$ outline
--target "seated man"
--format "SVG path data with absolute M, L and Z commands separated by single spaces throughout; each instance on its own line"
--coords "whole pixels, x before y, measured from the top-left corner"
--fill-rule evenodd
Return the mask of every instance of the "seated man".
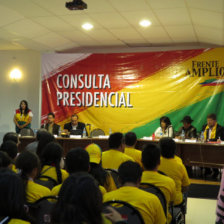
M 86 131 L 86 129 L 85 124 L 81 122 L 78 121 L 78 116 L 77 114 L 73 114 L 71 117 L 71 122 L 65 124 L 64 126 L 64 130 L 67 130 L 68 132 L 77 131 L 78 134 L 82 135 L 85 128 Z
M 183 199 L 183 193 L 187 191 L 190 184 L 189 178 L 186 169 L 184 165 L 179 157 L 175 156 L 176 146 L 176 145 L 175 141 L 171 138 L 162 138 L 164 139 L 160 139 L 159 146 L 160 144 L 161 154 L 161 158 L 160 165 L 158 168 L 158 170 L 163 172 L 164 173 L 174 180 L 176 185 L 176 197 L 174 203 L 174 205 L 178 205 L 182 203 Z
M 128 161 L 121 164 L 118 170 L 119 176 L 122 186 L 118 189 L 105 194 L 104 197 L 104 202 L 112 200 L 119 200 L 124 201 L 130 204 L 136 208 L 141 214 L 145 224 L 165 224 L 166 220 L 164 212 L 161 204 L 157 196 L 142 190 L 138 188 L 141 180 L 142 170 L 139 164 L 131 161 Z
M 143 183 L 147 183 L 152 184 L 159 188 L 163 193 L 166 199 L 167 205 L 167 220 L 169 224 L 172 219 L 171 215 L 168 212 L 169 205 L 173 202 L 174 202 L 176 195 L 176 188 L 174 180 L 167 176 L 161 174 L 157 172 L 160 162 L 160 150 L 158 146 L 150 143 L 145 145 L 144 144 L 142 155 L 142 161 L 144 169 L 144 170 L 141 181 Z
M 198 138 L 197 137 L 197 131 L 195 127 L 190 124 L 193 122 L 193 121 L 190 116 L 185 116 L 181 122 L 183 123 L 183 125 L 176 134 L 176 136 L 180 138 L 182 133 L 183 132 L 184 132 L 185 138 L 186 139 Z
M 129 156 L 133 158 L 138 164 L 142 166 L 141 160 L 142 154 L 143 153 L 139 150 L 135 149 L 135 146 L 137 142 L 137 137 L 135 133 L 133 132 L 129 132 L 125 134 L 125 148 L 124 153 Z
M 117 170 L 120 165 L 124 162 L 129 160 L 134 161 L 131 157 L 125 154 L 124 153 L 124 138 L 122 133 L 116 132 L 118 133 L 114 133 L 109 136 L 109 150 L 103 152 L 102 155 L 102 167 L 105 169 L 113 169 Z
M 41 126 L 41 128 L 43 128 L 47 130 L 49 132 L 54 135 L 59 135 L 60 127 L 60 126 L 55 123 L 55 117 L 54 112 L 53 114 L 52 112 L 48 114 L 48 118 L 47 123 Z

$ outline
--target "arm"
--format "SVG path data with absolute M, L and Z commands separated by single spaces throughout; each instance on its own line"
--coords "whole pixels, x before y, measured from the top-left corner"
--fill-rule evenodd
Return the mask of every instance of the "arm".
M 16 115 L 14 115 L 14 119 L 13 120 L 16 126 L 21 129 L 21 128 L 16 119 Z
M 32 117 L 29 117 L 28 121 L 24 124 L 20 126 L 20 130 L 21 129 L 25 127 L 31 123 L 32 121 Z

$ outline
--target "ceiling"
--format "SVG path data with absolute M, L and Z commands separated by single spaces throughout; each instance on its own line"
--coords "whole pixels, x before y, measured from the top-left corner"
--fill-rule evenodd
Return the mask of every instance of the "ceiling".
M 218 46 L 224 46 L 224 0 L 84 0 L 88 5 L 88 9 L 83 11 L 70 11 L 64 7 L 66 0 L 0 0 L 0 50 L 13 50 L 30 49 L 40 51 L 68 51 L 72 49 L 83 49 L 95 47 L 120 47 L 124 48 L 139 47 L 172 46 L 197 45 L 208 44 Z M 151 27 L 145 28 L 139 26 L 140 19 L 149 19 L 152 23 Z M 86 22 L 93 23 L 94 27 L 91 31 L 82 30 L 81 25 Z

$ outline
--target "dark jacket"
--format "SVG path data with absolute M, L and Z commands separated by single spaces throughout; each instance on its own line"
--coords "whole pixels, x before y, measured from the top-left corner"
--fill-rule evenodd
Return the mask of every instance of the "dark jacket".
M 206 139 L 209 141 L 216 141 L 220 138 L 223 142 L 224 138 L 224 130 L 222 126 L 218 124 L 217 123 L 216 135 L 214 139 L 209 139 L 209 129 L 207 130 L 206 137 L 207 135 Z M 202 131 L 204 132 L 207 125 L 207 124 L 203 126 Z
M 59 135 L 60 126 L 55 123 L 53 125 L 53 135 Z M 49 124 L 45 124 L 47 125 L 42 125 L 41 128 L 43 128 L 47 130 L 47 132 L 49 128 Z
M 78 122 L 78 124 L 76 128 L 76 130 L 80 130 L 81 132 L 82 134 L 85 127 L 85 124 L 81 122 Z M 72 126 L 71 121 L 70 123 L 66 123 L 64 126 L 64 129 L 67 129 L 70 133 L 72 130 Z
M 183 130 L 184 130 L 185 135 L 185 139 L 197 138 L 197 131 L 195 127 L 191 125 L 189 128 L 185 129 L 183 126 L 181 127 L 180 128 L 176 134 L 176 136 L 180 136 Z

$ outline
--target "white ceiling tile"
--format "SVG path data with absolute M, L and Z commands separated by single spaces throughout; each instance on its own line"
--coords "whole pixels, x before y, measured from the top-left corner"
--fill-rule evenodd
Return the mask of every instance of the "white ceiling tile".
M 169 35 L 175 43 L 176 42 L 197 42 L 197 39 L 194 31 L 193 26 L 189 25 L 185 25 L 181 26 L 166 26 L 166 28 L 165 28 Z
M 121 40 L 133 40 L 131 39 L 138 40 L 143 40 L 143 37 L 134 29 L 130 27 L 126 28 L 120 29 L 110 29 L 111 32 Z
M 99 13 L 95 14 L 91 14 L 90 16 L 96 21 L 104 27 L 109 29 L 112 28 L 116 28 L 125 27 L 129 26 L 128 22 L 118 13 Z
M 0 39 L 0 50 L 22 50 L 26 49 L 25 47 L 17 43 L 14 43 L 6 40 Z
M 213 11 L 222 12 L 223 12 L 224 8 L 224 1 L 222 0 L 187 0 L 186 2 L 188 6 L 188 7 L 193 8 L 209 10 Z
M 158 9 L 173 8 L 180 8 L 185 7 L 185 3 L 184 0 L 147 0 L 153 9 Z
M 195 9 L 190 9 L 190 12 L 192 19 L 193 24 L 199 25 L 212 27 L 220 29 L 224 28 L 223 27 L 223 14 L 221 13 L 214 12 L 205 10 Z
M 3 28 L 8 31 L 16 34 L 19 35 L 26 37 L 31 38 L 42 35 L 50 31 L 47 30 L 47 29 L 40 25 L 31 21 L 32 20 L 25 19 L 20 21 L 19 21 L 9 25 L 6 27 Z
M 90 35 L 89 31 L 88 33 L 83 32 L 85 31 L 80 31 L 73 30 L 69 31 L 65 31 L 61 32 L 61 36 L 62 36 L 74 42 L 81 42 L 79 41 L 90 42 L 94 40 L 94 39 L 89 36 Z
M 88 3 L 88 9 L 85 11 L 89 13 L 104 12 L 116 12 L 115 8 L 111 6 L 110 2 L 107 0 L 96 0 L 92 1 L 84 0 L 84 2 Z
M 95 31 L 95 29 L 90 32 L 92 33 L 89 33 L 89 37 L 90 36 L 94 39 L 100 41 L 110 41 L 117 40 L 116 36 L 114 35 L 110 32 L 105 29 L 96 29 Z M 85 33 L 87 33 L 86 31 Z
M 173 9 L 160 9 L 154 10 L 157 16 L 158 16 L 158 20 L 164 25 L 186 25 L 191 24 L 191 22 L 190 17 L 186 8 L 177 8 Z

